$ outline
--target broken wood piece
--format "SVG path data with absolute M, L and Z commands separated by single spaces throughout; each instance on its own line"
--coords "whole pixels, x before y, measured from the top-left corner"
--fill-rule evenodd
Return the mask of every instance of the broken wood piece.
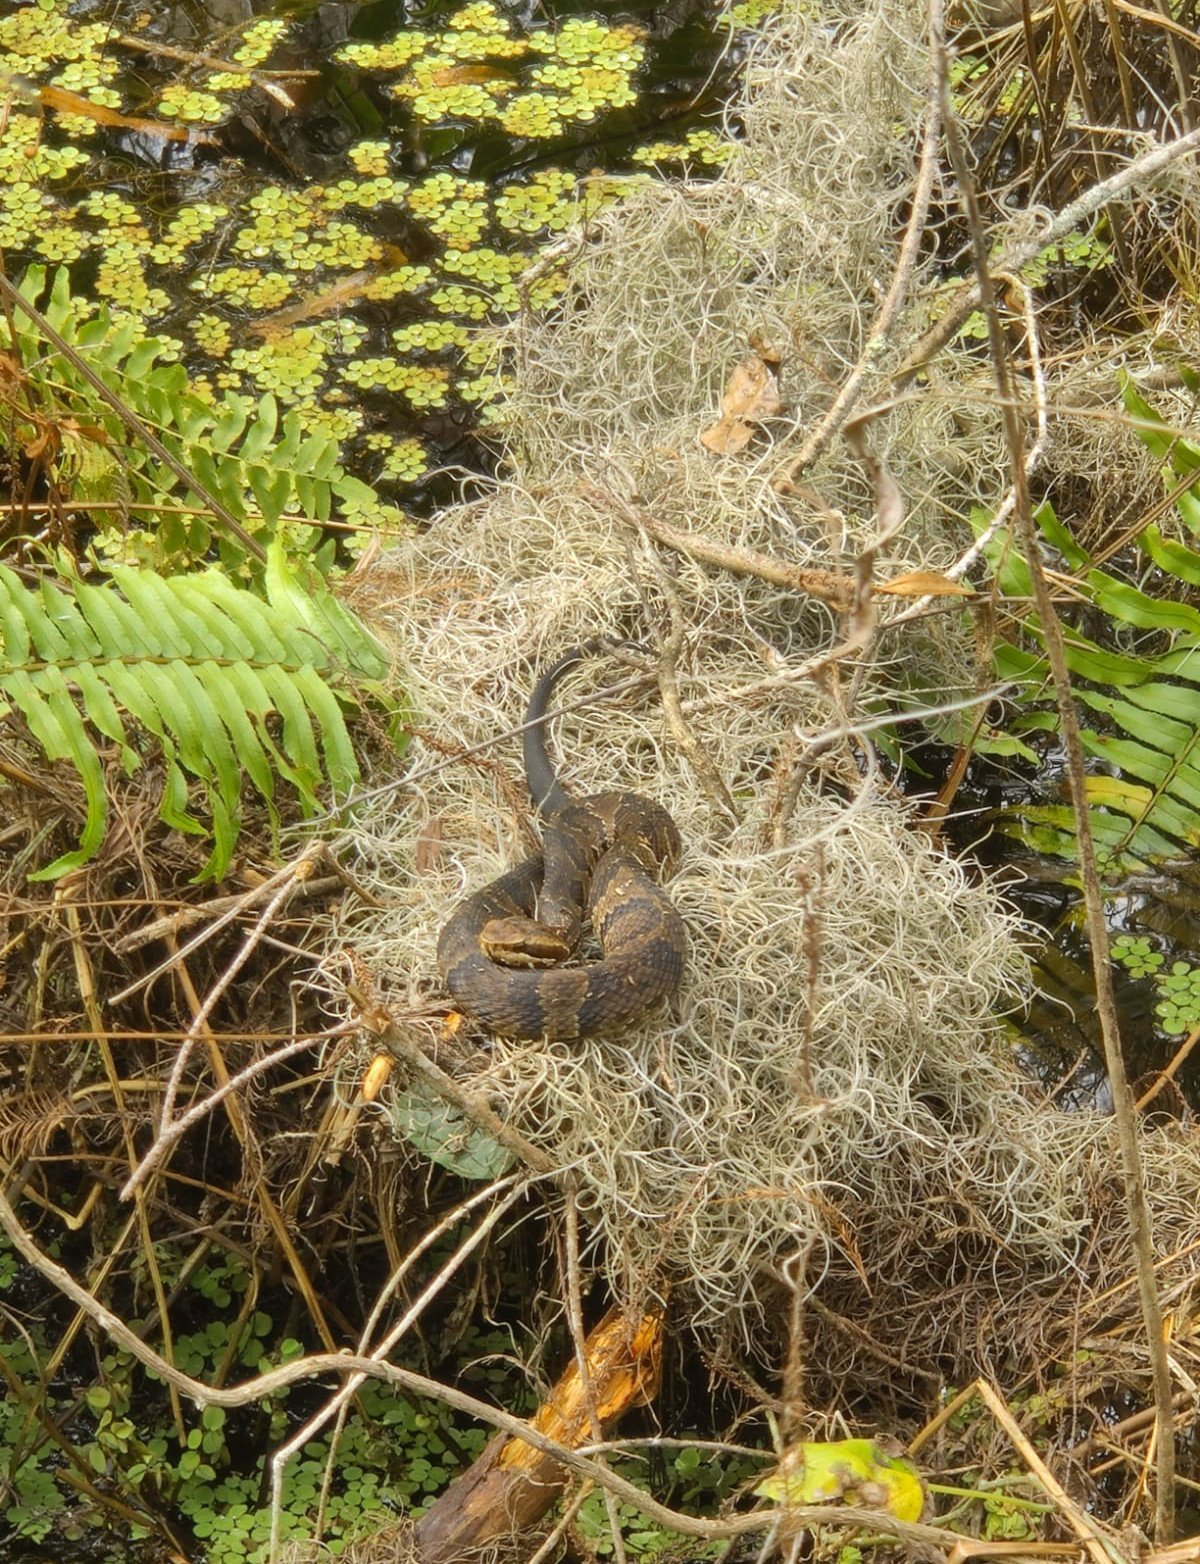
M 422 1564 L 444 1564 L 477 1554 L 530 1528 L 544 1515 L 566 1485 L 570 1474 L 554 1457 L 513 1436 L 502 1433 L 492 1440 L 474 1463 L 452 1483 L 415 1524 L 415 1552 Z M 532 1429 L 572 1450 L 592 1440 L 589 1399 L 605 1432 L 630 1408 L 650 1402 L 658 1392 L 663 1334 L 662 1311 L 654 1310 L 633 1323 L 618 1310 L 611 1310 L 583 1343 L 589 1379 L 585 1386 L 574 1358 L 528 1423 Z

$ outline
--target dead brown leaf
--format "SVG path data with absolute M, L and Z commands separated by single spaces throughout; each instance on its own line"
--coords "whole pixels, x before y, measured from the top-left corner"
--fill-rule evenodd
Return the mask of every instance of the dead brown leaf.
M 915 570 L 901 574 L 884 584 L 878 584 L 873 588 L 876 592 L 904 596 L 974 596 L 972 588 L 934 571 Z
M 720 418 L 700 434 L 699 439 L 705 448 L 717 454 L 737 454 L 751 441 L 757 425 L 781 412 L 782 404 L 779 388 L 778 359 L 769 361 L 759 352 L 737 365 L 731 374 L 720 403 Z

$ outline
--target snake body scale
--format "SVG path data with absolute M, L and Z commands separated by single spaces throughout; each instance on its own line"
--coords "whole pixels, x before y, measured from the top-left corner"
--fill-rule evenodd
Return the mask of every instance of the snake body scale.
M 528 787 L 543 821 L 543 849 L 462 901 L 440 933 L 437 950 L 438 967 L 456 1006 L 495 1033 L 512 1038 L 574 1039 L 630 1026 L 674 992 L 680 982 L 688 948 L 683 920 L 653 876 L 672 870 L 682 848 L 677 827 L 665 808 L 638 793 L 614 791 L 574 798 L 560 782 L 546 747 L 545 719 L 555 687 L 562 675 L 597 648 L 590 644 L 565 654 L 537 680 L 528 703 L 522 753 Z M 576 957 L 586 915 L 601 948 L 599 960 L 562 966 Z

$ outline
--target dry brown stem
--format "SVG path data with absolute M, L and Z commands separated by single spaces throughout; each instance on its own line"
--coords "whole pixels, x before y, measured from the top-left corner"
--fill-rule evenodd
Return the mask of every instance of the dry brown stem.
M 404 1060 L 434 1087 L 443 1098 L 461 1111 L 480 1129 L 508 1150 L 533 1172 L 545 1176 L 560 1171 L 553 1161 L 501 1119 L 482 1095 L 466 1089 L 426 1054 L 404 1028 L 387 1013 L 374 1006 L 364 1004 L 359 1007 L 362 1022 L 382 1044 Z M 358 996 L 351 990 L 351 997 L 358 1001 Z
M 646 511 L 640 509 L 635 512 L 637 525 L 652 538 L 697 560 L 740 576 L 751 576 L 788 590 L 815 597 L 840 609 L 849 609 L 854 601 L 855 585 L 853 577 L 819 569 L 793 565 L 747 549 L 724 546 L 711 539 L 664 522 Z

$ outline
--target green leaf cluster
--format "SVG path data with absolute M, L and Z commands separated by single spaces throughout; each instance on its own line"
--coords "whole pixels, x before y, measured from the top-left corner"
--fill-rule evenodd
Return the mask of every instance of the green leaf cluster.
M 636 101 L 635 76 L 646 54 L 637 28 L 628 24 L 610 26 L 592 18 L 569 17 L 555 27 L 518 34 L 508 16 L 489 0 L 476 0 L 452 14 L 441 31 L 427 33 L 410 28 L 382 43 L 352 42 L 342 46 L 338 57 L 363 69 L 404 72 L 390 90 L 407 103 L 415 119 L 431 123 L 449 118 L 474 123 L 494 122 L 512 135 L 535 140 L 560 136 L 570 124 L 592 122 L 600 114 Z
M 398 1132 L 431 1161 L 465 1179 L 490 1180 L 501 1176 L 514 1161 L 511 1153 L 451 1105 L 428 1084 L 419 1079 L 394 1097 L 391 1109 L 392 1121 Z
M 1148 937 L 1121 934 L 1112 941 L 1109 951 L 1112 959 L 1127 970 L 1132 978 L 1152 976 L 1163 966 L 1165 958 L 1161 953 L 1154 949 Z
M 741 1456 L 721 1456 L 689 1446 L 680 1449 L 671 1462 L 671 1471 L 679 1490 L 676 1503 L 700 1513 L 712 1513 L 727 1497 L 750 1478 L 761 1473 L 762 1464 Z M 678 1533 L 663 1529 L 647 1519 L 634 1504 L 624 1500 L 616 1506 L 620 1528 L 627 1552 L 640 1559 L 669 1559 L 677 1556 L 683 1540 Z M 597 1491 L 584 1500 L 577 1513 L 576 1524 L 591 1553 L 605 1559 L 615 1552 L 608 1508 L 603 1495 Z M 686 1540 L 686 1557 L 699 1560 L 721 1557 L 726 1550 L 722 1543 Z M 613 1468 L 627 1480 L 649 1491 L 647 1470 L 643 1464 L 617 1461 Z
M 385 511 L 373 489 L 347 473 L 339 462 L 337 437 L 325 430 L 307 432 L 295 411 L 281 414 L 277 399 L 268 393 L 255 400 L 229 393 L 212 402 L 198 395 L 178 359 L 179 344 L 168 337 L 146 336 L 132 319 L 116 320 L 107 308 L 92 309 L 72 294 L 66 270 L 56 271 L 47 290 L 44 269 L 33 267 L 26 273 L 21 292 L 41 306 L 49 323 L 101 379 L 216 496 L 248 532 L 265 542 L 278 537 L 326 567 L 332 558 L 332 543 L 322 541 L 321 525 L 335 515 L 346 518 Z M 215 542 L 224 566 L 248 577 L 250 566 L 240 542 L 219 530 L 189 488 L 148 451 L 129 439 L 122 420 L 69 361 L 49 348 L 23 316 L 16 327 L 16 347 L 46 399 L 63 405 L 63 444 L 52 469 L 57 482 L 76 502 L 94 503 L 100 555 L 173 571 L 206 559 Z M 0 322 L 0 346 L 7 345 L 7 330 Z
M 0 568 L 0 717 L 18 715 L 47 760 L 69 763 L 85 789 L 86 819 L 78 846 L 38 871 L 34 878 L 53 879 L 91 859 L 104 841 L 108 807 L 99 741 L 111 742 L 127 775 L 139 770 L 146 758 L 146 735 L 153 736 L 163 767 L 159 812 L 165 823 L 189 834 L 211 836 L 213 846 L 202 876 L 219 878 L 232 858 L 241 818 L 243 778 L 248 779 L 275 821 L 277 779 L 285 783 L 305 811 L 315 811 L 322 786 L 343 793 L 359 774 L 339 698 L 351 696 L 354 681 L 378 682 L 388 667 L 383 650 L 320 584 L 305 585 L 286 563 L 280 542 L 269 549 L 264 599 L 235 586 L 220 569 L 165 579 L 153 571 L 114 565 L 104 583 L 69 577 L 31 587 L 6 565 Z M 195 787 L 207 820 L 198 817 L 189 791 Z
M 1081 738 L 1090 766 L 1086 782 L 1089 819 L 1102 871 L 1112 879 L 1188 856 L 1200 843 L 1200 611 L 1186 597 L 1149 593 L 1129 580 L 1100 568 L 1046 504 L 1036 515 L 1045 543 L 1058 552 L 1072 573 L 1076 591 L 1103 629 L 1093 636 L 1068 628 L 1066 654 L 1076 699 L 1093 720 L 1082 725 Z M 1127 381 L 1122 391 L 1138 437 L 1164 462 L 1164 477 L 1173 489 L 1184 536 L 1200 537 L 1200 449 L 1173 433 Z M 1008 739 L 1022 741 L 1033 732 L 1057 732 L 1058 716 L 1046 698 L 1048 671 L 1036 615 L 1022 621 L 1029 643 L 1001 644 L 996 653 L 997 673 L 1020 691 L 1016 713 L 1007 726 Z M 1047 803 L 1004 812 L 1000 827 L 1037 852 L 1075 859 L 1076 821 L 1070 804 Z M 1135 540 L 1145 562 L 1182 587 L 1200 586 L 1200 551 L 1189 541 L 1169 538 L 1150 525 Z M 1030 593 L 1029 569 L 1010 535 L 994 538 L 989 553 L 1002 592 L 1025 599 Z

